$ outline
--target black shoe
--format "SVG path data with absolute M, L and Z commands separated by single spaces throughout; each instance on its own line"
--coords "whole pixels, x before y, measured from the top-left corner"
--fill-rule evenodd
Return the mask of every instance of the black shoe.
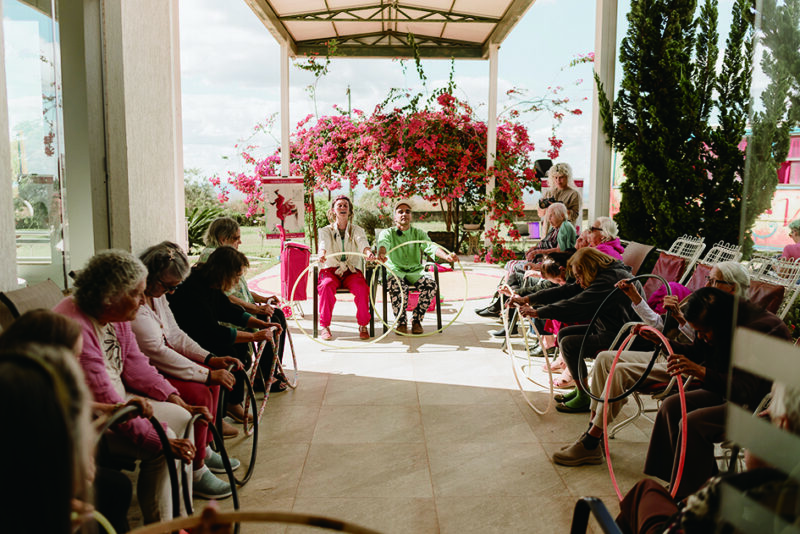
M 530 356 L 537 357 L 541 357 L 545 356 L 544 352 L 539 344 L 531 348 L 529 351 Z M 551 347 L 546 349 L 546 356 L 553 356 L 555 351 L 555 347 Z
M 505 337 L 506 333 L 505 329 L 501 329 L 497 330 L 494 330 L 489 332 L 492 336 L 497 337 Z M 518 333 L 518 328 L 516 324 L 511 330 L 510 334 L 508 335 L 512 336 L 516 336 Z
M 487 307 L 476 311 L 476 315 L 487 318 L 500 318 L 500 311 L 498 306 L 498 309 L 494 309 L 491 305 Z

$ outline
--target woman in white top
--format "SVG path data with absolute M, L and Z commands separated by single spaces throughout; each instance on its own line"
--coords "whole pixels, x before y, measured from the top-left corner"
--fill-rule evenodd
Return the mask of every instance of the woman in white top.
M 359 267 L 362 263 L 362 257 L 351 255 L 341 255 L 342 252 L 358 252 L 366 255 L 368 261 L 374 260 L 374 256 L 370 248 L 363 228 L 352 223 L 353 215 L 353 207 L 349 197 L 342 195 L 334 200 L 327 214 L 331 224 L 319 229 L 319 262 L 322 267 L 320 272 L 318 286 L 321 339 L 326 340 L 332 339 L 330 328 L 333 307 L 336 301 L 336 292 L 339 287 L 345 287 L 353 294 L 357 311 L 356 316 L 359 327 L 359 337 L 364 340 L 369 338 L 367 327 L 370 318 L 369 301 L 369 287 Z
M 203 348 L 178 327 L 165 295 L 174 291 L 182 282 L 189 271 L 189 260 L 177 244 L 165 241 L 144 251 L 139 257 L 148 269 L 144 299 L 131 325 L 140 349 L 189 404 L 206 406 L 216 419 L 220 385 L 231 390 L 235 381 L 234 375 L 225 368 L 232 364 L 237 371 L 244 366 L 238 359 L 230 356 L 216 356 Z M 212 437 L 204 420 L 195 423 L 195 443 L 197 452 L 194 462 L 194 496 L 209 498 L 220 498 L 231 494 L 229 484 L 217 478 L 212 472 L 225 473 L 221 458 L 207 446 Z M 223 421 L 223 434 L 231 438 L 239 433 L 235 428 Z M 231 458 L 232 467 L 238 467 L 239 461 Z

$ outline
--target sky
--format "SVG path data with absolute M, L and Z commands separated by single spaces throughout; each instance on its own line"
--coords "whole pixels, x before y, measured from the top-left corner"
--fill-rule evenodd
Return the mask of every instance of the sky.
M 180 0 L 181 71 L 184 151 L 184 168 L 197 168 L 203 177 L 248 169 L 236 157 L 235 143 L 251 135 L 253 127 L 280 110 L 279 45 L 242 0 Z M 531 95 L 543 94 L 549 86 L 563 85 L 572 102 L 578 102 L 584 114 L 565 118 L 557 133 L 565 142 L 558 160 L 570 163 L 577 179 L 588 179 L 590 162 L 592 75 L 591 63 L 565 69 L 571 59 L 594 50 L 595 2 L 590 0 L 537 0 L 501 46 L 499 54 L 499 110 L 503 109 L 505 91 L 513 87 L 527 89 Z M 369 112 L 384 98 L 392 87 L 421 88 L 412 62 L 408 62 L 405 71 L 398 62 L 390 59 L 334 59 L 330 73 L 320 80 L 317 89 L 317 108 L 320 115 L 332 114 L 334 105 L 347 108 L 346 89 L 350 86 L 352 107 Z M 482 119 L 486 117 L 488 93 L 489 61 L 461 60 L 455 62 L 455 79 L 459 88 L 458 96 L 467 100 Z M 290 65 L 290 129 L 315 109 L 305 88 L 314 80 L 308 73 Z M 536 147 L 533 159 L 544 158 L 550 131 L 550 117 L 542 116 L 526 122 Z M 423 61 L 429 90 L 446 83 L 450 67 L 450 61 Z M 273 137 L 258 134 L 253 141 L 263 147 L 260 155 L 274 152 L 280 132 L 277 124 L 272 129 Z M 625 35 L 628 0 L 620 0 L 618 11 L 618 42 Z M 720 0 L 720 29 L 728 28 L 731 0 Z

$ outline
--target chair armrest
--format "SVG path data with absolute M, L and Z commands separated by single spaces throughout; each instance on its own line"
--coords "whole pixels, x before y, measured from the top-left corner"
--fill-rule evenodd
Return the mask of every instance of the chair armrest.
M 622 534 L 622 532 L 611 516 L 603 502 L 599 498 L 591 497 L 583 497 L 576 502 L 573 514 L 573 519 L 570 531 L 571 534 L 585 534 L 587 530 L 590 514 L 594 516 L 604 534 Z

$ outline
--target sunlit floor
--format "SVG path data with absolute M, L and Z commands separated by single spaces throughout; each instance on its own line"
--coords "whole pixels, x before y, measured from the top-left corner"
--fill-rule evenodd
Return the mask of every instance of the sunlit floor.
M 478 317 L 473 310 L 487 300 L 467 301 L 459 318 L 442 333 L 422 338 L 401 337 L 393 333 L 372 345 L 357 339 L 352 302 L 338 302 L 332 327 L 335 338 L 331 345 L 352 347 L 340 350 L 316 342 L 300 332 L 294 321 L 290 322 L 300 372 L 298 389 L 271 396 L 260 427 L 257 467 L 252 480 L 240 490 L 241 508 L 321 514 L 352 522 L 384 532 L 426 533 L 509 532 L 568 532 L 575 499 L 586 495 L 601 496 L 615 514 L 618 506 L 606 465 L 567 468 L 552 464 L 550 454 L 577 438 L 589 422 L 586 415 L 555 413 L 539 416 L 528 407 L 515 383 L 509 356 L 500 350 L 501 343 L 487 333 L 498 324 Z M 622 431 L 611 443 L 615 472 L 623 492 L 640 478 L 651 424 L 644 419 Z M 233 454 L 243 459 L 249 455 L 250 440 L 228 441 Z M 532 384 L 530 397 L 539 409 L 547 407 L 548 395 Z M 461 302 L 446 302 L 443 308 L 445 324 L 461 309 Z M 306 318 L 299 323 L 311 331 L 310 300 L 305 303 Z M 547 381 L 538 359 L 534 375 L 541 384 Z M 425 321 L 426 332 L 435 330 L 435 316 L 430 312 Z M 243 531 L 262 532 L 265 527 L 251 527 Z M 222 503 L 223 510 L 233 505 L 230 498 Z

